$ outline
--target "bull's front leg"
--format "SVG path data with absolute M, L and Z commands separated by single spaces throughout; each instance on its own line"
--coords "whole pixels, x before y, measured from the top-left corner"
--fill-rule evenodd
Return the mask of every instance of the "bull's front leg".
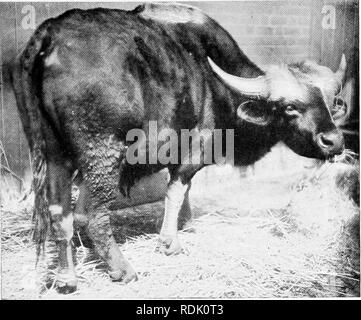
M 178 230 L 183 230 L 181 229 L 187 228 L 188 224 L 192 217 L 192 215 L 189 198 L 189 191 L 191 187 L 191 182 L 189 182 L 189 187 L 185 195 L 185 197 L 181 208 L 180 211 L 178 219 Z
M 167 193 L 165 199 L 165 213 L 160 233 L 160 237 L 159 242 L 157 249 L 161 252 L 167 255 L 171 255 L 178 254 L 182 252 L 182 248 L 178 239 L 177 233 L 178 229 L 178 217 L 182 207 L 183 203 L 188 196 L 188 194 L 190 187 L 190 182 L 184 182 L 179 178 L 175 179 L 171 179 L 168 185 Z

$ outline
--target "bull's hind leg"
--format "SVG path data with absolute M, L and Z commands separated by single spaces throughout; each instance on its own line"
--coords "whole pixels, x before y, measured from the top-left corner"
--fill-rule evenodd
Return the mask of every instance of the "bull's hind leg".
M 89 147 L 83 150 L 84 156 L 80 159 L 81 169 L 86 186 L 88 202 L 86 210 L 88 219 L 87 230 L 88 235 L 93 242 L 95 249 L 98 254 L 107 264 L 109 268 L 109 274 L 113 280 L 118 281 L 128 282 L 137 278 L 136 273 L 128 262 L 123 256 L 114 238 L 110 223 L 110 210 L 108 209 L 112 202 L 118 195 L 119 163 L 119 159 L 123 145 L 112 136 L 95 137 L 88 143 L 84 143 Z
M 58 260 L 59 268 L 56 283 L 59 292 L 64 293 L 69 293 L 76 290 L 77 280 L 74 267 L 71 241 L 73 236 L 73 215 L 71 211 L 71 172 L 63 163 L 59 164 L 53 161 L 48 162 L 49 182 L 49 209 L 51 217 L 51 224 L 52 230 L 58 249 Z
M 90 210 L 89 221 L 87 228 L 88 234 L 93 241 L 97 254 L 108 264 L 108 272 L 112 280 L 127 283 L 138 278 L 137 277 L 136 273 L 132 267 L 122 254 L 116 242 L 112 232 L 109 216 L 110 211 L 103 207 Z

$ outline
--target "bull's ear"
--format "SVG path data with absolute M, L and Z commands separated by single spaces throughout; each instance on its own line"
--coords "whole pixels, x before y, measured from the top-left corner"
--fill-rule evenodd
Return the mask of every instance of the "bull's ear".
M 273 120 L 274 116 L 272 111 L 266 103 L 261 101 L 254 101 L 250 100 L 242 103 L 237 110 L 237 116 L 241 119 L 250 123 L 261 126 L 265 126 L 269 124 Z
M 333 106 L 331 109 L 331 113 L 334 120 L 338 120 L 343 118 L 347 116 L 348 111 L 348 107 L 346 102 L 341 98 L 337 97 L 335 97 Z

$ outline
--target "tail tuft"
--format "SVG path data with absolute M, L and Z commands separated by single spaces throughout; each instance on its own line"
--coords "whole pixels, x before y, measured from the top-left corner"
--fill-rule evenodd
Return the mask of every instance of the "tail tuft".
M 47 165 L 42 153 L 37 155 L 33 151 L 33 185 L 35 193 L 35 199 L 33 215 L 34 229 L 33 236 L 33 240 L 36 244 L 37 248 L 37 258 L 43 250 L 49 229 L 50 223 L 50 214 L 48 209 L 47 192 Z

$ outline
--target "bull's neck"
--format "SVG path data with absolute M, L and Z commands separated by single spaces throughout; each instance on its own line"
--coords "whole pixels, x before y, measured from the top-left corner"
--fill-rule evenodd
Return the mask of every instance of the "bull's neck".
M 280 141 L 279 136 L 277 133 L 276 127 L 272 124 L 265 126 L 261 126 L 252 124 L 245 121 L 241 121 L 235 128 L 234 141 L 234 161 L 235 165 L 250 165 L 261 159 L 263 157 L 270 151 L 272 147 Z

